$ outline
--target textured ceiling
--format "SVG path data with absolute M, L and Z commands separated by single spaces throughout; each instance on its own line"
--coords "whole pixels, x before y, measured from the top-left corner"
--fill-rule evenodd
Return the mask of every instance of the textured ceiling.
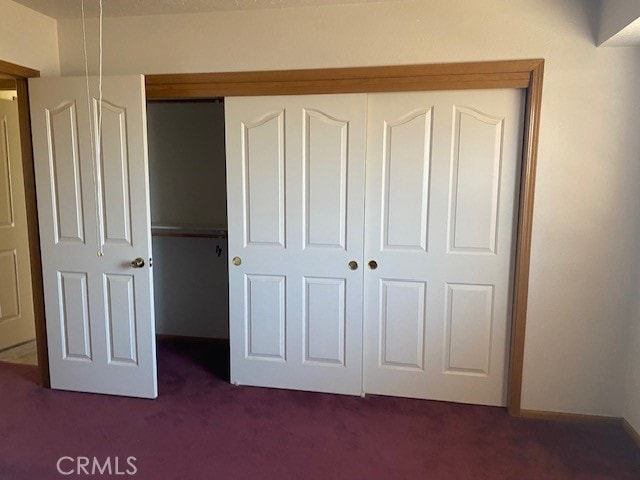
M 105 16 L 113 17 L 122 16 L 135 16 L 161 14 L 192 13 L 239 10 L 277 8 L 335 4 L 378 3 L 382 1 L 407 1 L 405 0 L 103 0 L 103 11 Z M 81 0 L 15 0 L 16 2 L 56 19 L 81 18 Z M 84 0 L 86 16 L 97 16 L 98 8 L 98 0 Z

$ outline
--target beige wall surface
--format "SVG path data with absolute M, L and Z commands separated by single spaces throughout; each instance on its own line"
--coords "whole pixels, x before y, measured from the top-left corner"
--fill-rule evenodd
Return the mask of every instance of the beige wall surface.
M 637 0 L 601 0 L 598 32 L 598 44 L 610 44 L 606 41 L 613 37 L 630 24 L 640 17 L 640 2 Z
M 10 0 L 0 0 L 0 60 L 39 70 L 42 75 L 54 75 L 59 73 L 59 63 L 57 25 L 56 21 Z
M 202 14 L 105 19 L 105 73 L 164 73 L 332 67 L 471 61 L 545 57 L 546 64 L 533 237 L 532 260 L 523 393 L 523 408 L 591 414 L 620 415 L 623 410 L 626 354 L 622 346 L 629 331 L 637 289 L 634 267 L 640 260 L 640 217 L 637 187 L 640 181 L 640 89 L 636 88 L 640 70 L 640 56 L 636 48 L 598 49 L 594 46 L 597 17 L 590 2 L 579 0 L 496 0 L 488 3 L 474 0 L 411 0 L 401 3 L 297 8 Z M 59 43 L 62 74 L 83 74 L 81 22 L 72 20 L 59 22 Z M 95 43 L 95 19 L 90 26 L 90 40 Z M 97 55 L 92 47 L 90 54 L 93 73 Z

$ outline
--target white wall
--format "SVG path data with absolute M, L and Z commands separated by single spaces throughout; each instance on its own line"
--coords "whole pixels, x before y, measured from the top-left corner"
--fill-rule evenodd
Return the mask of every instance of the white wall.
M 595 49 L 593 34 L 593 12 L 584 0 L 495 0 L 487 3 L 474 0 L 418 0 L 391 4 L 360 5 L 109 19 L 105 21 L 105 71 L 109 73 L 158 73 L 331 67 L 488 60 L 545 57 L 546 64 L 532 251 L 532 261 L 523 389 L 523 408 L 619 416 L 623 408 L 625 354 L 623 346 L 637 290 L 632 269 L 640 260 L 640 217 L 637 187 L 640 177 L 640 108 L 640 91 L 637 87 L 640 65 L 637 48 Z M 58 26 L 62 73 L 82 73 L 81 29 L 79 21 L 61 21 Z
M 613 37 L 640 17 L 640 2 L 637 0 L 600 0 L 601 5 L 600 10 L 598 34 L 598 45 L 606 45 L 613 44 L 616 42 L 607 42 Z
M 53 75 L 59 73 L 59 63 L 57 25 L 56 21 L 10 0 L 0 0 L 0 60 L 39 70 L 42 75 Z

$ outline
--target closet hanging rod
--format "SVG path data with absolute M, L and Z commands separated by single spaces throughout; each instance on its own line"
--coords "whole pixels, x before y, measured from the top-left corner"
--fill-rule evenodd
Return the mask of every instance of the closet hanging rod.
M 172 237 L 195 238 L 227 238 L 227 227 L 203 228 L 189 228 L 173 226 L 151 226 L 151 232 L 152 236 L 161 237 Z

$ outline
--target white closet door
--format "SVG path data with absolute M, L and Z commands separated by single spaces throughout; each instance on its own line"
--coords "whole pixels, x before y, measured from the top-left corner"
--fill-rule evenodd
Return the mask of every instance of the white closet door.
M 226 98 L 225 102 L 229 235 L 231 378 L 233 383 L 360 395 L 362 386 L 362 287 L 364 171 L 366 95 L 348 95 Z M 358 262 L 357 270 L 349 270 L 350 261 Z
M 151 252 L 145 98 L 143 76 L 105 77 L 103 84 L 103 121 L 102 154 L 95 171 L 91 151 L 90 121 L 97 132 L 97 79 L 91 79 L 91 112 L 88 106 L 85 78 L 42 78 L 29 81 L 43 270 L 51 384 L 52 388 L 153 398 L 157 396 L 155 338 L 150 261 Z M 132 261 L 138 257 L 145 263 L 141 268 L 132 268 Z M 103 244 L 104 256 L 98 256 L 98 243 Z M 98 177 L 96 194 L 94 174 Z M 103 219 L 98 223 L 97 209 Z
M 493 405 L 505 405 L 513 258 L 517 205 L 517 187 L 522 144 L 524 93 L 520 90 L 377 94 L 369 96 L 368 122 L 365 260 L 377 262 L 377 270 L 366 266 L 364 304 L 364 389 L 371 393 Z
M 31 281 L 26 206 L 21 151 L 17 100 L 0 100 L 0 350 L 4 349 L 35 338 L 35 329 Z

